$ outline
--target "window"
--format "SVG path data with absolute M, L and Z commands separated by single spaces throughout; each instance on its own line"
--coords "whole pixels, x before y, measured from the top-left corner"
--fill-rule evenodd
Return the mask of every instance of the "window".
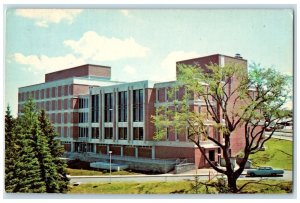
M 80 112 L 78 113 L 79 117 L 79 123 L 88 123 L 88 113 L 86 112 Z
M 133 93 L 133 121 L 136 122 L 142 122 L 143 120 L 143 90 L 141 89 L 139 90 L 134 90 Z
M 87 138 L 88 136 L 89 129 L 86 127 L 79 127 L 79 137 L 83 138 Z
M 88 98 L 79 98 L 79 109 L 88 108 Z
M 122 140 L 126 140 L 127 138 L 127 128 L 125 127 L 120 127 L 118 132 L 119 136 L 119 139 Z
M 125 91 L 121 92 L 119 92 L 118 95 L 118 121 L 121 122 L 127 122 L 127 92 Z
M 99 128 L 95 127 L 92 127 L 92 139 L 99 139 Z
M 105 137 L 104 135 L 105 139 L 112 139 L 113 137 L 113 128 L 109 127 L 105 128 Z
M 143 128 L 141 127 L 134 127 L 133 130 L 134 140 L 143 140 L 144 135 L 143 134 Z
M 99 95 L 92 95 L 92 107 L 91 111 L 92 115 L 92 121 L 93 123 L 98 122 L 99 122 Z
M 209 150 L 209 160 L 211 161 L 215 161 L 215 150 Z
M 113 110 L 113 100 L 112 93 L 109 93 L 105 94 L 105 102 L 104 106 L 105 110 L 105 119 L 104 117 L 105 122 L 112 122 Z

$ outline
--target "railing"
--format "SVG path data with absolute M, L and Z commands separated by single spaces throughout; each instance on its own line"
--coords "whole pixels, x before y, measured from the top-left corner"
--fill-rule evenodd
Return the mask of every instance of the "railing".
M 176 159 L 160 159 L 142 158 L 138 158 L 129 156 L 125 156 L 115 155 L 112 154 L 112 160 L 126 161 L 139 162 L 143 162 L 161 164 L 176 164 Z M 109 155 L 103 154 L 98 154 L 91 152 L 86 152 L 82 153 L 72 152 L 73 153 L 68 152 L 64 154 L 69 158 L 75 159 L 79 159 L 81 157 L 88 156 L 91 158 L 96 158 L 109 160 Z

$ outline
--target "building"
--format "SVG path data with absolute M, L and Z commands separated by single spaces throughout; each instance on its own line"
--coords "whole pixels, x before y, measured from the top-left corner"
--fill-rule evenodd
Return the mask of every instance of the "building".
M 154 141 L 155 127 L 151 120 L 151 115 L 155 115 L 157 106 L 164 105 L 174 108 L 167 92 L 177 81 L 163 82 L 159 83 L 150 81 L 128 82 L 111 81 L 111 67 L 87 64 L 85 65 L 46 74 L 44 83 L 19 88 L 19 102 L 18 111 L 21 115 L 24 102 L 30 97 L 34 99 L 38 107 L 45 110 L 49 118 L 53 123 L 66 152 L 66 156 L 92 161 L 107 160 L 110 150 L 113 155 L 113 162 L 130 164 L 132 168 L 141 170 L 168 171 L 183 160 L 194 163 L 199 168 L 207 166 L 206 162 L 198 149 L 187 138 L 188 130 L 184 133 L 178 133 L 169 128 L 165 141 Z M 218 54 L 176 62 L 185 64 L 198 65 L 202 67 L 211 62 L 221 65 L 231 62 L 237 62 L 243 64 L 247 69 L 247 61 L 238 56 L 232 57 Z M 220 152 L 219 147 L 210 141 L 204 141 L 202 145 L 211 160 L 217 161 Z M 243 133 L 242 128 L 232 139 L 232 155 L 236 154 L 243 145 L 243 140 L 237 139 L 238 133 Z M 205 111 L 206 104 L 198 98 L 193 98 L 190 102 L 191 108 L 197 111 Z M 221 135 L 210 125 L 208 120 L 207 127 L 210 136 L 217 136 L 222 139 Z M 175 97 L 179 100 L 184 96 L 184 88 L 180 88 Z M 230 84 L 234 85 L 235 81 Z

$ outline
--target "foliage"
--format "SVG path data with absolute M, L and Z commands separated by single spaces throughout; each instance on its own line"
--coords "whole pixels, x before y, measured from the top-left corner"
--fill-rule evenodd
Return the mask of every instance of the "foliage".
M 275 168 L 280 168 L 286 170 L 292 170 L 293 164 L 293 158 L 292 154 L 293 150 L 293 142 L 287 140 L 283 140 L 271 138 L 266 144 L 265 149 L 264 151 L 260 151 L 254 154 L 251 154 L 249 159 L 253 160 L 252 161 L 253 166 L 257 167 L 262 166 L 271 166 Z
M 65 170 L 65 166 L 59 159 L 58 155 L 60 150 L 57 146 L 53 145 L 55 136 L 50 133 L 47 129 L 52 128 L 50 123 L 43 113 L 38 112 L 35 105 L 31 99 L 24 104 L 24 110 L 23 114 L 17 118 L 12 127 L 13 141 L 14 145 L 8 144 L 6 145 L 6 149 L 14 152 L 14 158 L 13 156 L 9 162 L 9 156 L 5 156 L 6 163 L 5 167 L 12 169 L 6 172 L 6 181 L 5 188 L 7 192 L 38 193 L 49 192 L 47 193 L 60 192 L 66 192 L 69 180 L 60 172 Z M 6 136 L 7 134 L 9 131 L 6 131 Z M 9 123 L 7 120 L 7 126 Z
M 182 133 L 188 131 L 188 137 L 197 147 L 211 167 L 218 172 L 226 175 L 231 192 L 238 192 L 236 182 L 243 170 L 250 154 L 259 151 L 272 136 L 275 130 L 279 127 L 280 119 L 288 117 L 290 113 L 282 109 L 282 107 L 289 97 L 290 89 L 288 77 L 272 69 L 264 69 L 256 64 L 252 64 L 249 74 L 245 65 L 238 63 L 228 63 L 222 67 L 216 64 L 210 64 L 205 67 L 200 67 L 180 64 L 178 68 L 179 69 L 178 80 L 170 94 L 170 97 L 175 92 L 183 88 L 185 93 L 183 97 L 175 100 L 170 106 L 160 106 L 156 111 L 156 116 L 151 117 L 157 129 L 155 139 L 158 141 L 165 139 L 168 128 L 174 128 L 177 132 Z M 231 154 L 231 137 L 240 128 L 244 129 L 244 134 L 240 134 L 240 139 L 244 139 L 245 145 L 243 147 L 242 160 L 240 164 L 240 168 L 235 171 L 232 167 L 230 160 Z M 226 164 L 225 169 L 217 166 L 211 161 L 201 146 L 202 141 L 208 140 L 217 145 L 220 149 Z M 191 110 L 191 102 L 200 99 L 207 105 L 204 107 L 207 113 Z M 220 134 L 216 137 L 209 136 L 207 129 L 208 121 L 215 129 Z M 272 125 L 273 129 L 269 136 L 265 137 L 264 130 Z M 175 107 L 175 111 L 170 109 Z

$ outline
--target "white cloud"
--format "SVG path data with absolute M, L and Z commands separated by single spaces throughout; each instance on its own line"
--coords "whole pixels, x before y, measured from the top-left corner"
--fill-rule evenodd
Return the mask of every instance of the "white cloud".
M 64 45 L 71 48 L 74 52 L 78 54 L 85 60 L 92 60 L 97 62 L 104 61 L 109 61 L 127 58 L 145 57 L 149 51 L 149 48 L 143 46 L 137 43 L 133 37 L 124 40 L 116 38 L 109 38 L 105 36 L 98 35 L 95 31 L 89 31 L 84 33 L 82 37 L 77 41 L 73 40 L 65 40 Z
M 132 67 L 133 66 L 126 65 L 123 69 L 124 72 L 129 75 L 132 76 L 137 74 L 137 72 L 136 68 Z
M 65 21 L 71 25 L 75 17 L 81 13 L 83 11 L 80 9 L 17 9 L 15 13 L 16 15 L 31 19 L 36 21 L 36 25 L 40 27 L 48 27 L 49 23 L 60 23 L 61 21 Z
M 170 52 L 162 61 L 161 64 L 160 69 L 153 72 L 155 74 L 151 76 L 151 80 L 160 81 L 169 81 L 176 80 L 176 62 L 188 59 L 199 57 L 201 55 L 196 52 L 173 51 L 174 52 Z
M 39 73 L 41 72 L 46 73 L 68 68 L 85 64 L 86 63 L 82 59 L 78 59 L 78 58 L 71 54 L 68 54 L 64 56 L 54 57 L 50 57 L 43 55 L 38 56 L 36 55 L 32 55 L 24 56 L 23 54 L 19 53 L 15 53 L 13 56 L 14 61 L 15 61 L 20 64 L 25 65 L 29 70 L 30 71 L 34 73 Z
M 120 11 L 124 16 L 128 17 L 129 15 L 129 10 L 125 9 L 121 9 Z

